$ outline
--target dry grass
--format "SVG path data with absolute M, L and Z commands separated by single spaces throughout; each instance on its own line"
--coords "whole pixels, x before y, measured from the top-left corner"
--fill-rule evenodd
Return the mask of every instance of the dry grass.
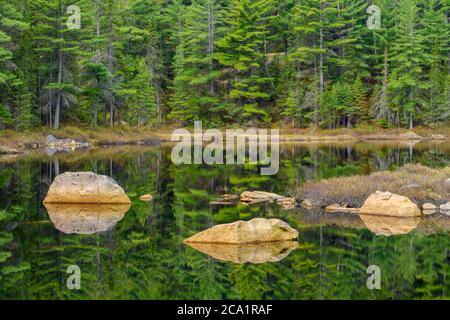
M 436 204 L 442 204 L 449 200 L 449 190 L 445 183 L 446 179 L 450 178 L 450 167 L 446 167 L 441 169 L 434 169 L 418 164 L 410 164 L 402 167 L 396 171 L 387 171 L 377 172 L 367 176 L 356 176 L 335 178 L 313 182 L 307 182 L 301 188 L 296 191 L 296 196 L 300 199 L 309 199 L 319 206 L 325 206 L 334 203 L 347 203 L 352 207 L 360 207 L 367 197 L 372 193 L 378 190 L 383 191 L 388 191 L 405 196 L 418 204 L 429 202 Z M 404 187 L 408 185 L 417 185 L 420 187 Z
M 14 148 L 27 147 L 31 144 L 44 144 L 47 136 L 51 134 L 58 138 L 68 138 L 80 141 L 88 142 L 92 144 L 113 143 L 122 144 L 159 138 L 164 139 L 167 137 L 165 130 L 157 131 L 147 128 L 135 128 L 124 126 L 117 126 L 113 128 L 94 128 L 70 126 L 65 126 L 59 130 L 47 128 L 36 128 L 28 132 L 18 132 L 11 130 L 4 130 L 0 131 L 0 145 L 6 145 Z
M 0 145 L 8 146 L 13 148 L 30 147 L 31 144 L 43 145 L 47 136 L 51 134 L 58 138 L 69 138 L 94 144 L 130 144 L 139 141 L 151 140 L 156 138 L 167 141 L 170 140 L 171 134 L 175 127 L 167 126 L 159 129 L 145 128 L 137 128 L 125 126 L 116 126 L 112 128 L 106 127 L 91 128 L 74 125 L 65 125 L 60 130 L 56 130 L 44 127 L 35 128 L 27 132 L 17 132 L 13 130 L 0 130 Z M 310 128 L 298 129 L 282 128 L 280 137 L 281 141 L 290 142 L 320 142 L 339 141 L 348 143 L 363 140 L 396 140 L 401 139 L 401 135 L 409 131 L 404 129 L 381 129 L 377 127 L 369 126 L 362 126 L 357 128 L 347 129 L 343 128 L 330 130 Z M 417 127 L 414 132 L 423 137 L 428 137 L 434 134 L 443 134 L 450 138 L 450 127 L 444 127 L 433 129 Z M 275 124 L 272 128 L 278 128 Z

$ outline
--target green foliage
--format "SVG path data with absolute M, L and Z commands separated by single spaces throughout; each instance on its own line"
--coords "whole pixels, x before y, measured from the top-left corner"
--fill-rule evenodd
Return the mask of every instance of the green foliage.
M 34 0 L 15 2 L 0 0 L 0 126 L 22 130 L 41 125 L 59 127 L 61 123 L 73 122 L 94 126 L 112 126 L 125 123 L 131 126 L 156 126 L 172 123 L 189 127 L 196 120 L 203 120 L 206 127 L 268 125 L 279 122 L 294 127 L 320 126 L 324 128 L 351 127 L 361 124 L 377 124 L 384 127 L 424 125 L 435 127 L 448 123 L 450 112 L 448 58 L 450 31 L 448 20 L 448 0 L 379 0 L 372 2 L 381 7 L 381 30 L 371 30 L 366 26 L 368 1 L 362 0 L 251 0 L 195 0 L 191 1 L 135 0 L 84 0 L 76 2 L 81 10 L 81 29 L 69 29 L 66 25 L 69 0 Z

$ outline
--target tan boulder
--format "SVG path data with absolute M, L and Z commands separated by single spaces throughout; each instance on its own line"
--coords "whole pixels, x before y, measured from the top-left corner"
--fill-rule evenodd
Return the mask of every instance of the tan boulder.
M 247 263 L 260 264 L 270 262 L 279 262 L 285 258 L 294 250 L 298 247 L 298 241 L 279 241 L 277 242 L 273 242 L 254 244 L 228 244 L 206 243 L 186 243 L 191 247 L 210 256 L 215 259 L 219 260 L 232 262 L 240 264 Z
M 256 218 L 249 221 L 239 221 L 227 224 L 222 224 L 214 226 L 191 237 L 183 241 L 186 243 L 210 243 L 231 244 L 258 243 L 294 240 L 298 238 L 298 231 L 289 226 L 287 223 L 278 219 L 272 219 Z
M 122 203 L 127 204 L 131 203 L 131 201 L 120 186 L 110 177 L 96 174 L 91 172 L 66 172 L 56 177 L 50 187 L 44 203 L 113 203 L 118 204 Z
M 377 191 L 369 196 L 361 208 L 360 211 L 361 214 L 369 214 L 385 216 L 404 217 L 417 217 L 421 216 L 421 212 L 417 205 L 412 202 L 411 200 L 406 197 L 388 192 Z
M 92 234 L 109 230 L 115 226 L 117 222 L 121 220 L 130 207 L 130 204 L 74 204 L 52 203 L 45 203 L 44 205 L 55 228 L 66 234 Z

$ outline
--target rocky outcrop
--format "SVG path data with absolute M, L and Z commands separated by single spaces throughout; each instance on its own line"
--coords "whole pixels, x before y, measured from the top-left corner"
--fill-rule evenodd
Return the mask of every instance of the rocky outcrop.
M 421 216 L 421 212 L 417 205 L 412 202 L 411 200 L 406 197 L 386 192 L 377 191 L 370 195 L 364 203 L 360 210 L 360 214 L 369 214 L 385 216 L 404 217 L 417 217 Z
M 109 230 L 115 226 L 117 222 L 121 220 L 130 207 L 130 204 L 63 204 L 45 203 L 48 214 L 55 228 L 66 234 L 92 234 L 102 232 Z
M 129 204 L 131 201 L 120 186 L 110 177 L 96 174 L 91 172 L 66 172 L 56 177 L 50 187 L 44 203 L 100 203 Z
M 260 191 L 246 191 L 241 194 L 240 198 L 241 202 L 252 204 L 271 201 L 278 200 L 285 198 L 286 197 L 277 194 L 268 192 Z
M 46 139 L 46 146 L 51 150 L 59 151 L 63 151 L 72 150 L 78 148 L 85 148 L 89 147 L 89 143 L 85 142 L 76 141 L 72 139 L 58 139 L 53 136 L 54 135 L 48 135 Z
M 283 196 L 273 193 L 261 191 L 244 191 L 240 197 L 240 201 L 246 204 L 252 205 L 253 204 L 268 202 L 276 202 L 281 208 L 285 210 L 289 210 L 295 208 L 296 204 L 296 199 Z
M 220 224 L 199 233 L 183 241 L 186 243 L 207 243 L 230 244 L 258 243 L 295 240 L 298 238 L 298 231 L 289 226 L 287 223 L 278 219 L 272 219 L 256 218 L 249 221 L 239 221 L 227 224 Z
M 274 242 L 255 244 L 227 244 L 205 243 L 186 243 L 191 247 L 210 256 L 215 259 L 239 264 L 248 263 L 258 264 L 270 262 L 279 262 L 285 258 L 294 250 L 298 247 L 298 241 L 280 241 L 278 242 Z

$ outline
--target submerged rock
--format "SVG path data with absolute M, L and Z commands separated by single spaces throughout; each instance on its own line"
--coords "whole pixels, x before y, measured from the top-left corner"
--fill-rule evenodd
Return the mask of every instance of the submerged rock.
M 312 209 L 314 207 L 314 203 L 310 200 L 308 199 L 306 199 L 302 201 L 301 206 L 307 209 Z
M 284 198 L 276 200 L 277 204 L 284 210 L 290 210 L 296 207 L 296 200 L 293 198 Z
M 445 204 L 440 205 L 440 209 L 441 213 L 445 214 L 449 216 L 450 216 L 450 202 L 448 202 Z
M 419 135 L 418 135 L 412 131 L 409 131 L 409 132 L 402 134 L 400 134 L 400 138 L 406 140 L 421 140 L 424 138 Z
M 369 214 L 385 216 L 404 217 L 417 217 L 421 216 L 421 212 L 417 205 L 412 202 L 411 200 L 406 197 L 388 192 L 375 191 L 377 192 L 371 194 L 364 203 L 360 210 L 360 214 Z
M 423 214 L 427 215 L 431 215 L 437 212 L 437 208 L 438 207 L 433 204 L 429 203 L 426 203 L 422 205 L 422 210 Z
M 223 194 L 221 198 L 226 201 L 231 200 L 235 200 L 239 199 L 239 196 L 237 195 L 227 194 Z
M 443 134 L 432 134 L 430 137 L 431 140 L 447 140 L 447 136 Z
M 186 243 L 191 247 L 210 256 L 215 259 L 219 260 L 232 262 L 240 264 L 247 263 L 260 264 L 270 262 L 279 262 L 285 258 L 294 250 L 298 247 L 298 241 L 279 241 L 277 242 L 272 242 L 256 244 L 228 244 L 206 243 Z
M 417 228 L 421 221 L 421 217 L 396 217 L 388 216 L 372 215 L 360 214 L 360 218 L 364 223 L 367 228 L 372 232 L 377 235 L 389 236 L 407 234 L 413 230 Z
M 53 136 L 54 135 L 49 135 L 46 139 L 46 145 L 49 150 L 48 152 L 65 151 L 65 152 L 72 151 L 78 148 L 86 148 L 90 146 L 89 143 L 85 142 L 76 141 L 72 139 L 58 139 Z
M 282 199 L 286 198 L 285 197 L 277 194 L 268 192 L 260 191 L 246 191 L 241 194 L 240 198 L 241 202 L 251 204 L 270 201 Z
M 227 224 L 222 224 L 214 226 L 191 237 L 183 241 L 186 243 L 209 243 L 232 244 L 255 243 L 295 240 L 298 238 L 298 231 L 289 226 L 287 223 L 278 219 L 272 219 L 256 218 L 249 221 L 239 221 Z
M 153 197 L 152 196 L 148 194 L 145 194 L 141 196 L 140 197 L 139 199 L 144 202 L 149 202 L 153 200 Z
M 110 177 L 96 174 L 91 172 L 66 172 L 56 177 L 50 187 L 44 203 L 104 203 L 129 204 L 131 201 L 120 186 Z
M 17 149 L 5 146 L 0 146 L 0 155 L 14 155 L 19 154 L 22 152 L 18 150 Z
M 92 234 L 109 230 L 116 225 L 116 223 L 122 219 L 130 207 L 130 204 L 66 204 L 44 203 L 51 221 L 54 224 L 55 228 L 66 234 Z
M 273 193 L 262 191 L 244 191 L 240 197 L 240 201 L 247 204 L 254 204 L 268 202 L 276 202 L 281 208 L 285 210 L 289 210 L 295 208 L 296 202 L 294 198 L 290 198 Z
M 213 201 L 209 202 L 210 205 L 215 206 L 235 206 L 236 204 L 237 203 L 227 201 L 219 200 L 217 201 Z

